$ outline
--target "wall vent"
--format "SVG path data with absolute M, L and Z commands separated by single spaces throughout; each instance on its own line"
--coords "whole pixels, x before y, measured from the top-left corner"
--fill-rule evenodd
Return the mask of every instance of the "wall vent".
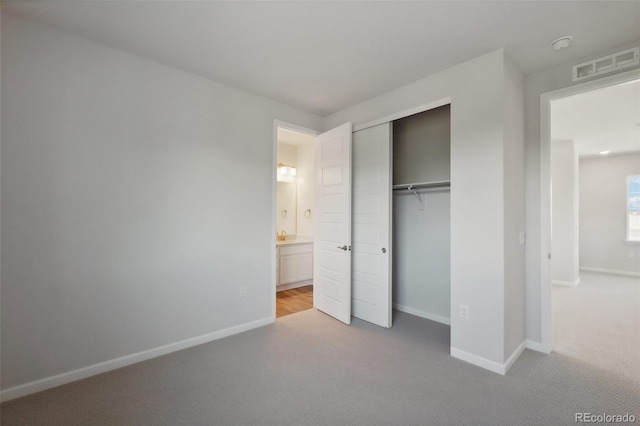
M 582 80 L 640 64 L 640 48 L 636 47 L 628 50 L 623 51 L 607 56 L 573 66 L 572 78 L 574 82 Z

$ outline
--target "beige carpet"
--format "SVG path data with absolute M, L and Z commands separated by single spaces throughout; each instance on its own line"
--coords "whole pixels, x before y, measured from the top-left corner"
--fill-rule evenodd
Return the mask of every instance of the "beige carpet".
M 349 327 L 313 309 L 281 318 L 275 324 L 161 357 L 6 403 L 0 405 L 2 426 L 25 425 L 257 425 L 481 425 L 574 425 L 575 412 L 608 413 L 639 413 L 640 390 L 637 382 L 558 352 L 548 356 L 526 350 L 505 377 L 449 357 L 449 327 L 407 314 L 395 313 L 393 329 L 386 330 L 356 319 Z
M 553 291 L 554 336 L 553 340 L 555 352 L 600 369 L 640 382 L 640 278 L 581 271 L 581 283 L 576 287 L 564 287 L 554 286 Z

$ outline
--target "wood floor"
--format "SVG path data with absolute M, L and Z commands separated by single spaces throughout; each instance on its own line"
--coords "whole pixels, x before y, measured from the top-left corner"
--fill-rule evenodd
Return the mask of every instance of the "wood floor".
M 309 309 L 313 307 L 313 285 L 309 285 L 293 289 L 277 292 L 276 297 L 276 318 L 284 316 Z

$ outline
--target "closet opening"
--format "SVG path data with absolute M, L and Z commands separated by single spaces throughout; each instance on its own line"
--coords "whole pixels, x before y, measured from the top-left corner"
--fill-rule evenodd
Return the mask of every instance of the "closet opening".
M 418 316 L 450 326 L 451 305 L 450 254 L 451 228 L 450 224 L 451 148 L 451 125 L 450 104 L 392 121 L 393 151 L 393 195 L 392 244 L 393 248 L 392 265 L 392 282 L 393 306 L 396 310 Z
M 283 124 L 277 126 L 276 147 L 276 234 L 274 243 L 276 247 L 275 266 L 276 275 L 275 314 L 277 318 L 313 308 L 313 256 L 314 216 L 315 156 L 315 135 L 294 130 Z

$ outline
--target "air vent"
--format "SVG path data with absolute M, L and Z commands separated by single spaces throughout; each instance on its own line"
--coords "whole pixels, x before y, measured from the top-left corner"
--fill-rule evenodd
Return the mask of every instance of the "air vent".
M 627 50 L 611 55 L 577 65 L 573 66 L 573 80 L 574 82 L 622 69 L 640 64 L 640 48 L 637 47 L 632 49 Z

